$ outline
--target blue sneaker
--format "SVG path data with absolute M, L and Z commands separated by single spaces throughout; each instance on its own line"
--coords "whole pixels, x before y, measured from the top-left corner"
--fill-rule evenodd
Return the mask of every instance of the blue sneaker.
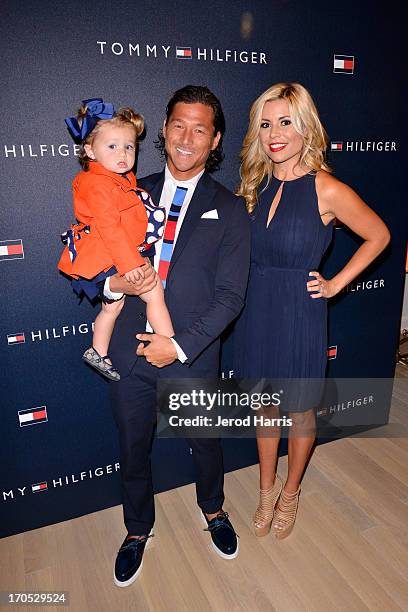
M 135 538 L 130 538 L 127 536 L 118 552 L 115 564 L 114 573 L 114 582 L 117 587 L 126 587 L 131 585 L 136 580 L 142 569 L 143 561 L 143 556 L 145 548 L 148 542 L 149 538 L 153 537 L 153 533 L 149 535 L 145 535 Z
M 201 513 L 208 527 L 204 531 L 210 532 L 212 541 L 212 545 L 216 553 L 221 557 L 228 560 L 234 559 L 238 556 L 239 548 L 238 536 L 235 531 L 228 517 L 228 513 L 220 510 L 216 517 L 209 521 L 204 513 Z

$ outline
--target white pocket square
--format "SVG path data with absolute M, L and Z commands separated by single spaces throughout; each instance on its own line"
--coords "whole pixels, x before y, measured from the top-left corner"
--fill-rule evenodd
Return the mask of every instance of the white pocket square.
M 201 217 L 203 219 L 218 219 L 218 213 L 217 209 L 212 209 L 214 210 L 210 210 L 203 213 Z

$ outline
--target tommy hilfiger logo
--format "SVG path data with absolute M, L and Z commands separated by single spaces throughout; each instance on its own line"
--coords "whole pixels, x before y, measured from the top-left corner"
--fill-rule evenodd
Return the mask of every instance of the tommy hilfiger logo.
M 48 490 L 48 486 L 46 481 L 43 482 L 31 485 L 31 488 L 33 493 L 43 492 Z
M 362 407 L 367 406 L 374 403 L 374 395 L 369 395 L 343 401 L 342 402 L 325 407 L 317 411 L 317 416 L 319 417 L 332 415 L 353 409 L 357 408 L 358 409 Z
M 342 55 L 336 55 L 335 53 L 333 64 L 333 73 L 354 74 L 354 56 Z
M 332 141 L 330 145 L 330 151 L 347 152 L 388 152 L 397 150 L 396 141 Z
M 13 346 L 19 344 L 24 344 L 27 342 L 40 342 L 46 340 L 63 339 L 66 337 L 91 333 L 93 329 L 94 324 L 82 323 L 77 325 L 65 325 L 56 327 L 34 330 L 30 332 L 26 333 L 22 331 L 6 334 L 7 342 L 8 346 Z
M 185 59 L 192 60 L 192 51 L 191 47 L 178 47 L 177 45 L 176 50 L 176 57 L 179 59 Z
M 327 352 L 327 356 L 329 360 L 332 360 L 337 358 L 337 345 L 333 345 L 333 346 L 328 347 Z
M 37 407 L 18 411 L 18 415 L 20 427 L 42 423 L 43 423 L 48 421 L 47 410 L 46 406 Z
M 129 42 L 120 42 L 96 41 L 101 55 L 106 55 L 140 57 L 169 60 L 173 58 L 190 60 L 232 63 L 259 64 L 267 64 L 267 60 L 266 53 L 252 50 L 220 49 L 216 48 L 192 47 L 178 46 L 173 47 L 170 45 L 157 43 L 149 44 L 145 44 Z
M 78 156 L 80 148 L 81 146 L 73 143 L 69 144 L 64 143 L 59 145 L 49 144 L 9 144 L 4 145 L 4 156 L 7 158 L 21 158 L 19 157 L 35 158 L 40 159 L 44 157 L 55 157 L 59 156 L 63 157 L 72 156 Z
M 53 478 L 49 477 L 47 481 L 41 481 L 37 483 L 17 487 L 0 492 L 0 501 L 6 502 L 11 500 L 15 500 L 19 498 L 28 498 L 28 493 L 40 493 L 55 490 L 63 487 L 76 485 L 94 478 L 108 477 L 120 471 L 120 466 L 119 461 L 108 465 L 88 469 L 79 473 L 73 474 L 69 474 Z M 48 496 L 44 496 L 46 500 Z
M 373 290 L 382 289 L 385 287 L 385 279 L 381 278 L 376 279 L 363 281 L 354 281 L 350 283 L 342 289 L 342 292 L 347 293 L 351 293 L 369 290 Z
M 17 344 L 21 344 L 25 343 L 25 336 L 24 332 L 21 332 L 13 334 L 8 334 L 7 336 L 7 340 L 8 346 L 16 345 Z
M 6 260 L 17 259 L 24 259 L 24 253 L 23 244 L 21 239 L 14 240 L 8 240 L 0 241 L 0 261 Z

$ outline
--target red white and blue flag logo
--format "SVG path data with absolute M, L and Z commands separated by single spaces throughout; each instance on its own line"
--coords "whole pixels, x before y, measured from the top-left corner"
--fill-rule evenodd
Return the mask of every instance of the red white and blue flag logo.
M 48 486 L 46 481 L 43 482 L 35 484 L 32 485 L 32 492 L 35 493 L 46 491 L 48 490 Z
M 46 406 L 39 406 L 41 407 L 30 408 L 30 409 L 18 411 L 18 415 L 20 427 L 42 423 L 48 421 L 47 411 Z
M 0 260 L 20 259 L 24 259 L 24 252 L 21 238 L 16 240 L 10 240 L 0 241 Z
M 7 334 L 7 340 L 8 346 L 25 343 L 25 336 L 24 332 L 18 332 L 20 333 L 11 334 Z
M 344 142 L 340 141 L 333 142 L 335 141 L 331 142 L 331 151 L 342 151 L 343 149 L 343 143 Z
M 354 60 L 354 56 L 340 55 L 334 55 L 333 73 L 354 74 L 354 67 L 355 63 Z
M 327 351 L 327 355 L 329 360 L 332 360 L 337 358 L 337 345 L 333 345 L 333 346 L 328 347 Z
M 181 47 L 177 46 L 176 49 L 176 57 L 179 59 L 192 59 L 192 51 L 191 47 Z

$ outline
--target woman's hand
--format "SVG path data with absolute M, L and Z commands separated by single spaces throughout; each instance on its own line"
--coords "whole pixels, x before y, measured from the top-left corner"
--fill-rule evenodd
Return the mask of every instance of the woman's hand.
M 326 280 L 319 272 L 315 271 L 309 272 L 309 276 L 314 276 L 315 279 L 307 282 L 307 292 L 315 292 L 310 295 L 311 298 L 322 298 L 320 297 L 331 298 L 339 292 L 336 289 L 332 280 Z

